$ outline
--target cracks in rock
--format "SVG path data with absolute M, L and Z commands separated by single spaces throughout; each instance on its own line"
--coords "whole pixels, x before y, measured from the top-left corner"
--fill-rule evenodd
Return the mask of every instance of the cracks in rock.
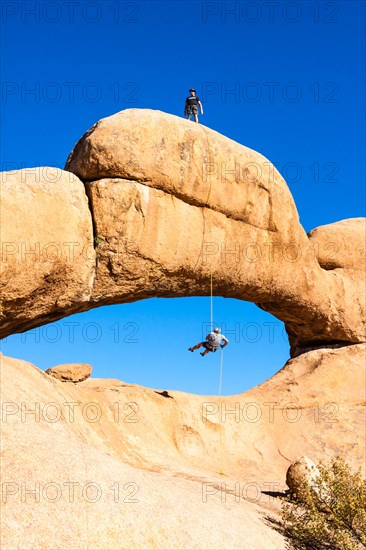
M 263 453 L 259 450 L 255 444 L 253 444 L 253 446 L 254 450 L 258 453 L 262 460 L 263 462 L 264 457 Z
M 170 393 L 166 390 L 164 390 L 160 392 L 158 391 L 156 391 L 154 392 L 164 397 L 165 398 L 175 399 L 174 398 L 174 397 L 168 394 Z
M 134 201 L 134 206 L 135 210 L 141 214 L 144 228 L 145 228 L 145 224 L 146 220 L 145 215 L 141 201 L 141 196 L 140 196 L 137 198 L 139 199 Z M 147 191 L 149 192 L 150 188 L 146 186 L 145 186 Z M 147 201 L 148 203 L 148 198 Z
M 277 450 L 280 456 L 286 460 L 287 461 L 291 463 L 292 462 L 291 459 L 290 459 L 285 456 L 284 455 L 280 450 L 278 447 Z
M 89 281 L 89 301 L 90 301 L 93 293 L 94 285 L 96 279 L 98 263 L 98 255 L 96 249 L 99 243 L 97 241 L 98 237 L 97 232 L 95 219 L 93 213 L 93 207 L 92 198 L 88 186 L 84 184 L 84 188 L 86 196 L 88 200 L 88 206 L 91 218 L 92 224 L 92 231 L 93 247 L 95 254 L 94 264 L 91 275 Z M 94 125 L 91 130 L 96 126 Z
M 269 209 L 269 214 L 268 227 L 269 225 L 268 231 L 273 232 L 277 232 L 277 228 L 273 220 L 273 205 L 272 194 L 270 193 L 268 193 Z
M 349 347 L 357 345 L 364 343 L 365 342 L 349 341 L 340 341 L 337 340 L 333 341 L 322 341 L 308 342 L 303 346 L 299 346 L 295 349 L 291 355 L 291 358 L 294 358 L 306 353 L 313 351 L 325 349 L 339 349 L 345 347 Z
M 87 182 L 84 182 L 84 187 L 86 195 L 88 199 L 88 205 L 91 216 L 92 224 L 93 242 L 93 246 L 95 250 L 98 245 L 96 242 L 98 236 L 97 233 L 96 224 L 93 213 L 93 205 L 92 198 L 89 187 L 85 184 Z M 97 260 L 96 258 L 96 262 L 97 264 Z
M 219 208 L 204 202 L 198 199 L 194 199 L 193 197 L 183 193 L 179 193 L 177 190 L 167 191 L 162 184 L 153 184 L 152 180 L 147 178 L 140 178 L 136 179 L 130 176 L 112 175 L 104 175 L 106 176 L 101 176 L 97 179 L 89 180 L 82 180 L 84 184 L 88 183 L 90 184 L 105 179 L 116 179 L 122 181 L 126 181 L 139 184 L 160 191 L 181 201 L 191 206 L 204 209 L 206 208 L 222 215 L 229 219 L 243 223 L 261 231 L 274 233 L 278 233 L 277 229 L 273 229 L 266 227 L 260 227 L 260 226 L 248 221 L 242 217 L 236 215 L 227 211 L 220 210 Z M 211 191 L 209 191 L 208 196 L 209 197 Z
M 115 273 L 113 268 L 112 259 L 112 258 L 109 254 L 106 259 L 105 264 L 107 268 L 108 272 L 110 276 L 113 280 L 117 281 L 119 278 L 118 274 Z

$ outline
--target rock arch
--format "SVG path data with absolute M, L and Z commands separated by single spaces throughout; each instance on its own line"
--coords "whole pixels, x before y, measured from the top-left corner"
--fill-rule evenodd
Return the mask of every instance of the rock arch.
M 301 225 L 293 198 L 283 178 L 268 159 L 212 130 L 172 115 L 147 109 L 129 109 L 99 121 L 76 144 L 67 161 L 65 171 L 49 168 L 29 169 L 2 173 L 2 336 L 26 330 L 71 314 L 107 304 L 128 302 L 154 296 L 169 297 L 207 295 L 212 272 L 215 294 L 254 302 L 285 322 L 293 355 L 315 347 L 363 342 L 365 338 L 364 218 L 352 219 L 317 228 L 307 236 Z

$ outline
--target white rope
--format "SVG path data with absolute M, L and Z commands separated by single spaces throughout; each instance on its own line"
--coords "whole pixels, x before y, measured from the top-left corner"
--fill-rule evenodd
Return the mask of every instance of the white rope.
M 220 447 L 220 474 L 223 474 L 223 461 L 222 440 L 222 424 L 221 417 L 222 413 L 221 408 L 221 404 L 222 382 L 223 361 L 224 355 L 224 351 L 222 348 L 221 352 L 220 363 L 219 385 L 219 425 Z
M 211 270 L 210 279 L 210 330 L 212 330 L 214 329 L 213 324 L 213 289 L 212 276 L 212 272 Z
M 221 410 L 221 404 L 222 382 L 223 361 L 224 357 L 224 351 L 225 350 L 221 349 L 220 365 L 219 382 L 219 428 L 220 450 L 220 474 L 225 475 L 223 471 L 223 463 L 222 440 L 222 433 Z M 210 322 L 211 330 L 214 330 L 213 319 L 213 289 L 212 270 L 211 266 L 210 275 Z M 201 126 L 205 132 L 207 140 L 208 152 L 209 161 L 211 162 L 211 154 L 208 136 L 207 132 L 205 128 Z M 210 207 L 211 183 L 211 174 L 209 171 L 209 178 L 210 183 L 208 196 L 207 199 L 207 203 Z

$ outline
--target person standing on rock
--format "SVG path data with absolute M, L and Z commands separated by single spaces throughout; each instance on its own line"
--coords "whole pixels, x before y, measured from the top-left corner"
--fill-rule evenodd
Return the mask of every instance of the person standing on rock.
M 205 356 L 208 352 L 216 352 L 219 347 L 223 348 L 227 346 L 229 342 L 227 338 L 222 334 L 220 328 L 215 328 L 214 331 L 209 333 L 206 337 L 206 341 L 198 343 L 193 347 L 188 348 L 188 352 L 189 351 L 193 352 L 201 347 L 204 347 L 206 351 L 200 352 L 201 356 Z
M 184 113 L 190 121 L 191 115 L 192 113 L 194 116 L 194 120 L 197 124 L 198 122 L 198 107 L 200 107 L 201 115 L 203 115 L 203 109 L 202 104 L 200 100 L 196 94 L 196 90 L 194 89 L 190 89 L 189 91 L 190 95 L 186 99 Z

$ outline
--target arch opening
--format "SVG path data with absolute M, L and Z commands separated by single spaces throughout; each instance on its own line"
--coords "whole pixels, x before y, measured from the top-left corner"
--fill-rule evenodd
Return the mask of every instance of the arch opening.
M 201 357 L 198 351 L 193 354 L 187 351 L 188 347 L 204 339 L 210 329 L 209 297 L 188 298 L 154 298 L 126 304 L 104 306 L 70 316 L 6 338 L 2 345 L 4 354 L 30 361 L 43 370 L 59 364 L 70 363 L 90 363 L 93 368 L 92 377 L 118 379 L 129 384 L 136 384 L 164 391 L 175 390 L 204 395 L 216 395 L 218 391 L 218 375 L 220 351 Z M 249 302 L 213 297 L 213 321 L 229 339 L 229 345 L 225 350 L 225 356 L 222 391 L 224 396 L 241 393 L 265 381 L 281 368 L 288 358 L 288 341 L 284 325 L 281 321 Z

